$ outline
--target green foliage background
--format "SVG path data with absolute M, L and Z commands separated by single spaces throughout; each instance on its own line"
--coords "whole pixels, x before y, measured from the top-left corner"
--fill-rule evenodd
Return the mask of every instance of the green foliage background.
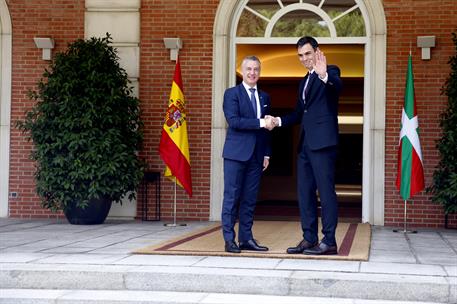
M 426 190 L 433 194 L 432 201 L 443 205 L 446 214 L 457 212 L 457 35 L 454 31 L 452 35 L 456 51 L 456 54 L 450 58 L 449 62 L 451 71 L 442 91 L 448 98 L 448 105 L 446 110 L 441 115 L 440 126 L 442 130 L 442 136 L 437 142 L 436 146 L 439 151 L 440 157 L 440 161 L 433 175 L 433 184 Z
M 38 90 L 29 93 L 31 99 L 36 102 L 33 108 L 26 114 L 26 118 L 17 124 L 20 129 L 29 134 L 34 146 L 31 156 L 36 162 L 36 189 L 42 200 L 42 205 L 52 210 L 64 210 L 71 201 L 76 202 L 78 207 L 85 207 L 91 198 L 105 198 L 118 202 L 127 193 L 136 189 L 142 177 L 143 172 L 142 163 L 136 153 L 141 147 L 143 138 L 138 99 L 132 96 L 126 71 L 119 66 L 116 50 L 111 45 L 111 39 L 108 33 L 105 38 L 92 38 L 88 40 L 78 40 L 70 44 L 65 52 L 57 53 L 49 68 L 43 73 L 43 77 L 38 83 Z M 134 199 L 134 192 L 128 198 Z

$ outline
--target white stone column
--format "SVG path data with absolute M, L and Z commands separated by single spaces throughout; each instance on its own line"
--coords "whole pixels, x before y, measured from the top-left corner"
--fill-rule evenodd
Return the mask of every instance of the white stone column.
M 9 13 L 8 7 L 5 0 L 0 0 L 0 217 L 8 217 L 9 213 L 9 206 L 8 202 L 9 190 L 9 171 L 10 149 L 11 108 L 11 87 L 12 65 L 12 32 L 11 19 Z
M 383 6 L 381 0 L 363 0 L 360 6 L 363 11 L 366 15 L 365 21 L 369 40 L 365 54 L 365 66 L 366 70 L 365 75 L 364 109 L 363 164 L 363 178 L 362 217 L 362 221 L 377 225 L 384 225 L 385 169 L 385 128 L 386 88 L 386 29 L 387 29 Z

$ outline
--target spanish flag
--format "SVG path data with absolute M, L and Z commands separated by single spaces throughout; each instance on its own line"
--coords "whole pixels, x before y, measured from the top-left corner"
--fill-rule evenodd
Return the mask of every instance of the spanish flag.
M 160 155 L 166 166 L 164 176 L 179 184 L 192 197 L 192 186 L 189 149 L 187 131 L 187 121 L 185 109 L 185 101 L 183 89 L 180 65 L 178 58 L 177 60 L 172 85 L 168 106 L 163 126 L 159 148 Z

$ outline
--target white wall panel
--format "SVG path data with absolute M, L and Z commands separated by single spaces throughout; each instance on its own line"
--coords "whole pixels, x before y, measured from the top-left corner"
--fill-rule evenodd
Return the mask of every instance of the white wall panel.
M 139 43 L 140 37 L 140 17 L 139 12 L 120 12 L 93 11 L 85 13 L 85 38 L 96 37 L 104 37 L 107 32 L 109 32 L 115 42 L 130 43 Z
M 119 62 L 122 68 L 124 68 L 127 72 L 129 76 L 130 77 L 134 78 L 138 78 L 139 76 L 139 47 L 125 46 L 118 46 L 114 45 L 114 46 L 117 50 L 118 55 L 120 58 Z
M 99 9 L 108 10 L 118 9 L 120 10 L 135 9 L 139 9 L 141 4 L 141 0 L 86 0 L 85 6 L 87 10 L 101 10 Z
M 106 32 L 110 33 L 113 40 L 113 45 L 117 50 L 121 67 L 125 69 L 129 77 L 133 91 L 133 96 L 138 96 L 139 86 L 139 57 L 140 51 L 139 47 L 140 37 L 140 10 L 141 0 L 86 0 L 85 5 L 86 9 L 85 16 L 85 38 L 96 37 L 105 37 Z M 126 199 L 123 204 L 113 204 L 108 216 L 111 218 L 118 218 L 131 219 L 136 216 L 137 206 L 137 201 L 130 202 Z

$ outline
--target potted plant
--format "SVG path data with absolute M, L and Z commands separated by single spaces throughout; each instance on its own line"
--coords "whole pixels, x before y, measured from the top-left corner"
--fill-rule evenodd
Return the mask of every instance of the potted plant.
M 449 63 L 451 67 L 451 71 L 442 91 L 448 98 L 448 105 L 446 109 L 441 115 L 440 126 L 442 130 L 442 136 L 437 142 L 436 146 L 440 155 L 440 161 L 433 174 L 433 184 L 426 190 L 433 195 L 432 201 L 443 205 L 444 210 L 446 217 L 445 225 L 447 228 L 447 218 L 448 214 L 457 213 L 457 128 L 456 130 L 457 122 L 457 33 L 452 33 L 453 40 L 456 50 L 456 54 L 450 58 Z
M 42 206 L 53 211 L 62 210 L 71 224 L 98 224 L 104 221 L 109 211 L 112 201 L 120 202 L 126 194 L 130 200 L 135 199 L 135 191 L 143 175 L 143 164 L 137 154 L 143 139 L 138 98 L 133 97 L 126 71 L 120 67 L 116 50 L 111 45 L 112 40 L 108 32 L 105 38 L 80 39 L 69 44 L 67 50 L 56 54 L 49 67 L 45 70 L 36 90 L 30 90 L 29 97 L 36 102 L 32 109 L 27 112 L 24 120 L 18 122 L 18 127 L 28 134 L 34 145 L 31 156 L 36 162 L 35 180 L 37 193 L 42 199 Z

